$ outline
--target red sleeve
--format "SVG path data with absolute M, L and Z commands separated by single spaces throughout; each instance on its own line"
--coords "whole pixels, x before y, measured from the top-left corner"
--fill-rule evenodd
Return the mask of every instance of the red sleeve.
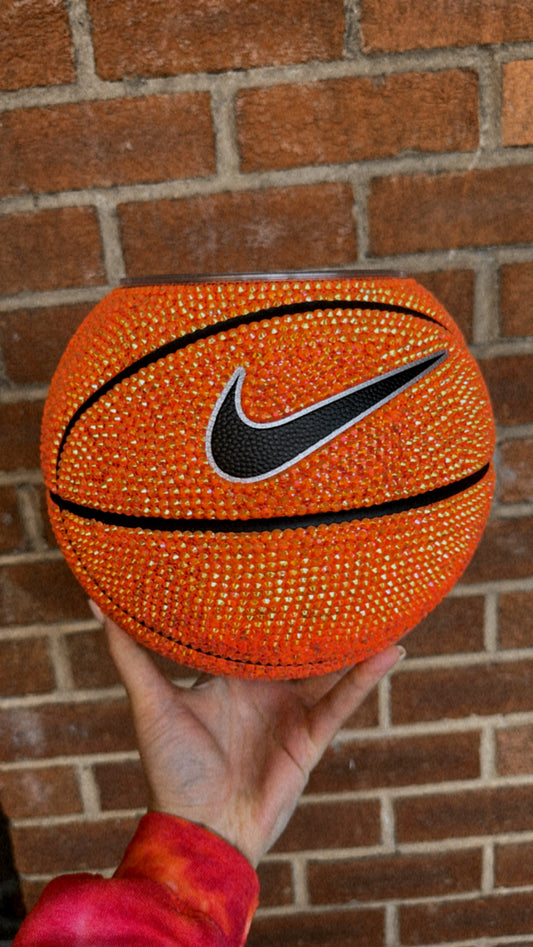
M 51 882 L 23 924 L 13 943 L 13 947 L 124 947 L 175 947 L 240 947 L 244 944 L 258 900 L 258 879 L 253 867 L 239 852 L 223 840 L 200 827 L 173 816 L 150 812 L 143 817 L 119 867 L 111 880 L 92 874 L 64 875 Z

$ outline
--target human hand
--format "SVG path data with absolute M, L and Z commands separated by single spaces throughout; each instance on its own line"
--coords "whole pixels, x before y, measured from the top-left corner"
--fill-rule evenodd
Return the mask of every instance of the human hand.
M 235 678 L 202 676 L 192 688 L 173 685 L 157 668 L 148 652 L 90 603 L 94 614 L 104 625 L 111 655 L 129 695 L 140 755 L 149 788 L 149 809 L 182 817 L 215 832 L 239 850 L 254 866 L 279 837 L 295 808 L 310 773 L 341 726 L 404 653 L 403 648 L 394 645 L 353 668 L 318 677 L 295 681 L 252 681 Z

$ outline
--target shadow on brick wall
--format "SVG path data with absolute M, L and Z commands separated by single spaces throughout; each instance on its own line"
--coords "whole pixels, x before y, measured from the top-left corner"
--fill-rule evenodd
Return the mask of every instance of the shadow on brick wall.
M 10 943 L 10 939 L 14 937 L 18 930 L 25 914 L 20 889 L 18 877 L 14 866 L 7 820 L 3 813 L 0 809 L 0 947 Z

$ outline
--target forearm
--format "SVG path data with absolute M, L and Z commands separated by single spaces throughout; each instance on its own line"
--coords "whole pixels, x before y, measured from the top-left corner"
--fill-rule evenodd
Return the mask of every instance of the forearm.
M 64 876 L 50 883 L 36 906 L 24 923 L 14 942 L 14 947 L 89 947 L 97 942 L 100 947 L 144 947 L 148 943 L 154 947 L 170 947 L 183 944 L 189 947 L 240 947 L 244 944 L 257 903 L 258 883 L 254 870 L 242 855 L 224 841 L 206 830 L 178 818 L 158 813 L 149 813 L 141 821 L 120 865 L 112 879 L 87 874 Z

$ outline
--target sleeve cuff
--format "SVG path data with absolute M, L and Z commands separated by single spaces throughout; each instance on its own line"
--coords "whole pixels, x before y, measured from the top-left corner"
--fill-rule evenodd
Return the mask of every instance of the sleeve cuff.
M 143 817 L 114 877 L 128 879 L 147 879 L 163 885 L 170 891 L 177 908 L 183 914 L 205 914 L 220 928 L 230 943 L 244 944 L 258 902 L 259 886 L 257 875 L 248 860 L 228 843 L 202 827 L 175 816 L 152 811 Z

